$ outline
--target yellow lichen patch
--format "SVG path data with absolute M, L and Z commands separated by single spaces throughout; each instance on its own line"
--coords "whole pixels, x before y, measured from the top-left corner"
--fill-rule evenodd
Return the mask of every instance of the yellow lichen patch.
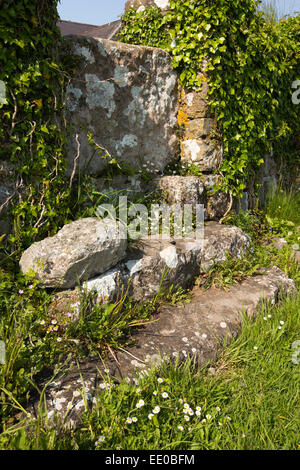
M 198 77 L 201 82 L 207 82 L 207 78 L 204 74 L 200 73 Z
M 178 112 L 177 119 L 179 126 L 184 125 L 188 122 L 188 116 L 186 112 L 182 109 L 181 108 Z

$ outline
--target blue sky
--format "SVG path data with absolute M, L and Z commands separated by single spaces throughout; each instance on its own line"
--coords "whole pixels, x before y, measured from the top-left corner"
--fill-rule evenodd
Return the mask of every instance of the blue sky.
M 58 9 L 61 19 L 96 25 L 101 25 L 118 19 L 123 14 L 126 0 L 61 0 Z M 281 14 L 288 14 L 300 10 L 300 0 L 275 0 Z

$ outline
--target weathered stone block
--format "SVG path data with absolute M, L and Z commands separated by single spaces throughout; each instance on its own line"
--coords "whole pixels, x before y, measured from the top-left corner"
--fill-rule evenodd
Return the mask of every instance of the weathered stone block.
M 168 204 L 182 204 L 180 205 L 189 204 L 204 204 L 206 200 L 205 193 L 205 188 L 203 183 L 199 177 L 191 176 L 165 176 L 157 178 L 154 182 L 154 184 L 163 191 L 164 197 Z
M 185 139 L 199 139 L 208 136 L 212 130 L 213 129 L 214 121 L 212 118 L 198 118 L 187 122 L 185 126 L 185 128 L 184 135 Z
M 66 117 L 73 129 L 70 138 L 68 153 L 68 172 L 71 174 L 78 151 L 77 132 L 80 145 L 80 155 L 76 162 L 77 170 L 83 168 L 90 161 L 87 171 L 91 174 L 99 174 L 107 165 L 110 158 L 103 158 L 105 148 L 110 156 L 134 167 L 141 167 L 145 161 L 150 160 L 156 169 L 161 170 L 175 157 L 177 146 L 176 130 L 178 102 L 177 75 L 174 71 L 169 54 L 160 49 L 126 44 L 102 39 L 76 36 L 67 36 L 71 46 L 72 53 L 82 59 L 81 65 L 77 66 L 77 71 L 67 90 L 66 99 L 67 110 Z M 96 153 L 88 141 L 87 132 L 92 133 L 95 143 L 99 145 Z
M 202 87 L 201 91 L 192 91 L 184 94 L 183 101 L 188 118 L 193 119 L 201 118 L 210 116 L 210 112 L 207 100 L 208 94 L 208 85 L 206 81 L 202 81 Z

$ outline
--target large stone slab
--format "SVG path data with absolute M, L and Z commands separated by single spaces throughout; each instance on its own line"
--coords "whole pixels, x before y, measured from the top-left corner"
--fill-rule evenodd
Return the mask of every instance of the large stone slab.
M 76 68 L 76 73 L 68 87 L 66 95 L 66 119 L 73 129 L 70 134 L 68 154 L 68 173 L 72 172 L 75 163 L 77 170 L 85 167 L 89 173 L 97 175 L 106 167 L 111 157 L 134 167 L 141 167 L 147 160 L 153 164 L 153 169 L 162 170 L 175 156 L 177 145 L 176 127 L 178 102 L 177 75 L 173 69 L 170 55 L 161 49 L 126 44 L 98 38 L 92 38 L 72 35 L 65 38 L 70 42 L 71 53 L 78 57 L 80 63 Z M 92 134 L 96 144 L 100 146 L 96 150 L 88 143 L 87 132 Z M 102 158 L 105 153 L 103 148 L 107 150 L 109 158 Z M 80 146 L 80 155 L 75 162 L 78 153 L 78 142 Z
M 105 272 L 122 260 L 125 256 L 127 241 L 121 238 L 118 227 L 113 220 L 108 218 L 101 220 L 91 217 L 78 220 L 64 226 L 56 235 L 35 243 L 28 248 L 23 254 L 20 260 L 20 267 L 23 273 L 27 273 L 30 269 L 35 272 L 41 287 L 56 288 L 71 288 L 76 286 L 78 281 L 86 280 L 98 274 Z
M 249 316 L 255 315 L 261 302 L 267 300 L 273 303 L 277 302 L 280 293 L 285 294 L 296 291 L 295 283 L 276 266 L 266 270 L 262 274 L 251 277 L 227 291 L 212 289 L 205 291 L 195 287 L 192 293 L 193 297 L 190 303 L 174 306 L 170 305 L 162 307 L 157 318 L 142 329 L 137 330 L 134 337 L 136 344 L 126 349 L 114 350 L 114 358 L 110 356 L 104 359 L 88 358 L 80 362 L 80 371 L 75 363 L 68 373 L 52 382 L 46 391 L 47 397 L 47 407 L 49 419 L 53 418 L 54 414 L 65 418 L 68 425 L 76 426 L 85 407 L 80 391 L 84 388 L 88 403 L 91 407 L 96 401 L 96 395 L 106 388 L 112 386 L 122 380 L 126 379 L 133 384 L 137 382 L 139 376 L 144 375 L 151 366 L 158 366 L 164 361 L 184 361 L 189 357 L 193 357 L 197 365 L 202 366 L 215 360 L 226 338 L 227 343 L 238 334 L 241 326 L 241 315 L 242 309 Z M 31 406 L 33 410 L 38 406 L 37 402 Z

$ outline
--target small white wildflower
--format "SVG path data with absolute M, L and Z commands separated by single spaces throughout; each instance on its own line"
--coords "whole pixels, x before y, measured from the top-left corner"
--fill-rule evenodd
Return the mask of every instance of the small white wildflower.
M 153 412 L 152 414 L 151 412 L 149 415 L 148 413 L 148 417 L 151 421 L 154 416 Z
M 201 411 L 200 410 L 196 410 L 196 412 L 195 412 L 198 417 L 202 416 L 201 415 Z
M 183 431 L 184 430 L 183 426 L 180 425 L 178 426 L 177 427 L 178 430 Z
M 216 411 L 219 412 L 221 411 L 221 408 L 220 407 L 216 407 Z
M 255 350 L 258 350 L 258 347 L 256 346 L 255 345 L 253 349 Z
M 209 414 L 207 414 L 206 416 L 206 420 L 207 418 L 208 420 L 211 419 L 211 415 Z
M 57 342 L 61 342 L 62 340 L 62 338 L 58 337 L 57 340 Z
M 190 408 L 189 404 L 185 403 L 184 405 L 184 409 L 189 409 Z
M 196 409 L 197 411 L 201 411 L 202 408 L 199 406 L 197 406 Z
M 278 322 L 282 325 L 284 325 L 285 322 L 283 321 Z
M 183 402 L 183 400 L 181 399 L 179 399 L 179 403 L 182 404 Z
M 105 441 L 105 436 L 100 436 L 98 440 L 95 442 L 95 446 L 96 446 L 101 443 Z
M 231 420 L 230 416 L 226 416 L 226 418 L 228 421 L 232 421 Z
M 136 408 L 140 408 L 141 407 L 145 405 L 143 404 L 145 404 L 143 400 L 141 400 L 136 404 Z
M 44 319 L 43 321 L 42 319 L 40 322 L 40 325 L 44 325 L 45 323 Z
M 280 326 L 277 328 L 280 330 L 283 328 Z
M 128 417 L 127 416 L 126 422 L 129 424 L 133 423 L 132 422 L 132 418 Z
M 189 415 L 192 416 L 194 415 L 194 413 L 192 409 L 189 409 L 188 412 Z
M 137 418 L 136 417 L 132 417 L 132 422 L 135 422 L 133 423 L 137 422 Z
M 161 407 L 157 406 L 151 411 L 155 414 L 158 414 L 160 412 L 160 408 Z
M 154 391 L 153 394 L 154 395 L 156 396 L 158 392 L 156 391 Z
M 187 422 L 188 421 L 190 420 L 189 416 L 185 415 L 184 418 Z
M 168 398 L 168 396 L 169 396 L 167 392 L 163 392 L 162 395 L 163 398 Z
M 138 387 L 136 390 L 136 393 L 140 393 L 141 391 L 140 387 L 139 389 Z
M 271 318 L 271 314 L 270 315 L 269 313 L 268 318 Z
M 158 383 L 162 383 L 163 381 L 163 379 L 161 378 L 159 378 L 157 379 Z
M 207 420 L 205 418 L 201 420 L 201 423 L 205 423 Z
M 267 319 L 267 317 L 262 317 L 264 318 L 262 319 L 266 321 Z

